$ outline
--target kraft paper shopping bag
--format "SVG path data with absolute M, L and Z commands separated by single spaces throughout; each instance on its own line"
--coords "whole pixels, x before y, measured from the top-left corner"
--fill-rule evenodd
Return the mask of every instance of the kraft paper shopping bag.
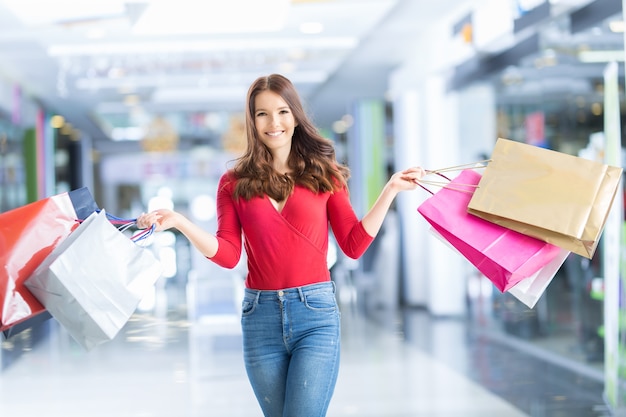
M 597 246 L 621 179 L 623 169 L 559 152 L 500 138 L 496 143 L 489 163 L 484 172 L 478 188 L 468 205 L 468 211 L 472 214 L 495 223 L 561 247 L 588 258 L 592 258 Z
M 0 270 L 0 329 L 7 338 L 50 317 L 41 304 L 23 284 L 26 279 L 55 247 L 63 241 L 78 225 L 78 220 L 84 219 L 98 209 L 95 201 L 87 188 L 82 188 L 55 195 L 0 214 L 0 261 L 3 266 Z
M 433 228 L 437 232 L 492 282 L 502 292 L 507 291 L 523 279 L 531 277 L 556 257 L 560 251 L 558 247 L 500 226 L 467 213 L 467 205 L 475 189 L 472 185 L 478 184 L 482 175 L 469 169 L 463 171 L 447 185 L 434 194 L 419 206 L 418 211 L 430 224 Z
M 74 339 L 87 350 L 113 339 L 135 311 L 140 301 L 161 275 L 161 264 L 149 249 L 140 246 L 119 230 L 108 219 L 106 213 L 102 210 L 91 215 L 43 261 L 24 283 L 56 320 L 61 323 Z

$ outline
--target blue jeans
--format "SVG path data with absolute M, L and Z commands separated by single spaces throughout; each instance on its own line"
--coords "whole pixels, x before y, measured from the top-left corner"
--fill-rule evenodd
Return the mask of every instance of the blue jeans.
M 251 384 L 265 417 L 325 417 L 337 380 L 340 352 L 340 315 L 335 296 L 334 282 L 325 282 L 277 291 L 263 291 L 246 289 L 242 307 L 243 351 L 246 370 Z

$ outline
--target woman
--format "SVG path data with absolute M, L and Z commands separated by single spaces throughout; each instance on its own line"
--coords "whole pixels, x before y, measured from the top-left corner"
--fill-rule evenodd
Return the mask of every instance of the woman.
M 233 268 L 239 261 L 243 242 L 247 254 L 248 270 L 242 313 L 243 347 L 246 372 L 265 417 L 325 417 L 337 378 L 340 350 L 340 318 L 326 258 L 330 225 L 340 248 L 350 257 L 357 258 L 363 254 L 378 232 L 393 200 L 399 191 L 415 189 L 425 171 L 416 167 L 392 175 L 371 210 L 359 221 L 350 203 L 347 185 L 349 169 L 337 162 L 332 142 L 320 136 L 305 113 L 295 88 L 286 77 L 274 74 L 258 78 L 248 90 L 246 116 L 247 150 L 220 179 L 217 194 L 217 233 L 209 234 L 178 213 L 170 210 L 158 210 L 138 217 L 138 226 L 144 228 L 156 223 L 157 231 L 176 227 L 207 258 L 226 268 Z

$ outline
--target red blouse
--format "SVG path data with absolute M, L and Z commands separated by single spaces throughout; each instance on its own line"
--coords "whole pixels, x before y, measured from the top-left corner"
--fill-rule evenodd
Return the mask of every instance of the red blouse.
M 274 206 L 268 196 L 255 197 L 247 201 L 233 197 L 236 180 L 229 171 L 220 178 L 217 195 L 217 238 L 219 242 L 218 252 L 210 259 L 219 265 L 228 268 L 236 267 L 241 255 L 242 236 L 247 256 L 248 270 L 246 281 L 247 288 L 263 290 L 274 290 L 296 287 L 330 280 L 330 273 L 327 264 L 327 256 L 329 232 L 329 221 L 339 246 L 346 255 L 355 259 L 361 256 L 374 239 L 366 232 L 351 206 L 347 189 L 330 193 L 315 193 L 302 186 L 296 186 L 280 213 Z

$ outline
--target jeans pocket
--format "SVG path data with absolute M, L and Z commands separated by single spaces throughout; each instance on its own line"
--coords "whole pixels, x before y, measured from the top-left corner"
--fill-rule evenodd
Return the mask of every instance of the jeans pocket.
M 304 299 L 305 304 L 308 309 L 318 311 L 322 311 L 331 312 L 337 310 L 337 303 L 333 292 L 314 292 L 309 294 L 305 294 Z
M 254 297 L 247 297 L 247 296 L 243 299 L 241 307 L 242 316 L 250 315 L 254 312 L 256 305 L 256 298 Z

